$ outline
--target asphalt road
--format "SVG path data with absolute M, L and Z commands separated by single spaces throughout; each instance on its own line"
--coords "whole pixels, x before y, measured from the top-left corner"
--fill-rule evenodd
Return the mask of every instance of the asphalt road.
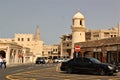
M 49 68 L 54 66 L 57 64 L 45 64 L 41 65 L 43 64 L 38 65 L 34 64 L 23 64 L 19 65 L 15 65 L 9 66 L 5 69 L 4 68 L 0 69 L 0 80 L 11 80 L 6 78 L 8 75 L 12 75 L 13 74 L 25 72 L 30 71 L 38 70 L 46 68 Z M 24 79 L 23 78 L 23 80 L 24 80 Z
M 116 75 L 108 76 L 103 76 L 88 74 L 68 74 L 64 72 L 61 72 L 56 64 L 44 64 L 40 65 L 30 64 L 26 64 L 28 65 L 24 65 L 9 67 L 6 69 L 1 69 L 0 72 L 0 80 L 120 80 L 120 73 L 114 74 Z

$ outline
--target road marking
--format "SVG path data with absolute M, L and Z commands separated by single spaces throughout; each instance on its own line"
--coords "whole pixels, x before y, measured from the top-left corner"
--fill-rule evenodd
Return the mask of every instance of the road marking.
M 14 79 L 19 80 L 37 80 L 41 78 L 44 79 L 49 78 L 50 79 L 65 80 L 120 80 L 119 76 L 101 76 L 87 75 L 81 74 L 83 75 L 73 74 L 66 74 L 63 72 L 59 72 L 55 71 L 56 69 L 56 67 L 51 67 L 53 68 L 49 67 L 51 68 L 45 68 L 43 69 L 30 71 L 22 72 L 10 75 L 6 76 L 11 80 L 16 80 Z
M 12 80 L 37 80 L 34 78 L 23 78 L 19 76 L 20 77 L 16 76 L 18 77 L 14 77 L 11 75 L 6 76 L 7 79 Z

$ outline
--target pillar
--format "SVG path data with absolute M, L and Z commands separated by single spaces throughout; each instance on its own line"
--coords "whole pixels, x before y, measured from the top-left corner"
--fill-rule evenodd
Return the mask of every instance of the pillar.
M 7 64 L 10 64 L 10 47 L 8 45 L 6 52 L 6 60 Z

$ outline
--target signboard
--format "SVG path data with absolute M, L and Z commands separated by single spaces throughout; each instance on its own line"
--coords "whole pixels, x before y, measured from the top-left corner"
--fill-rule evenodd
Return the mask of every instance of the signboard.
M 75 51 L 78 52 L 80 51 L 80 46 L 78 45 L 75 46 Z

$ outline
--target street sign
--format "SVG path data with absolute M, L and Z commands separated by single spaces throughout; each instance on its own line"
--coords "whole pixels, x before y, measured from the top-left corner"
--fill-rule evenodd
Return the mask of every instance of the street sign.
M 75 46 L 75 51 L 78 52 L 80 51 L 80 46 L 78 45 Z

